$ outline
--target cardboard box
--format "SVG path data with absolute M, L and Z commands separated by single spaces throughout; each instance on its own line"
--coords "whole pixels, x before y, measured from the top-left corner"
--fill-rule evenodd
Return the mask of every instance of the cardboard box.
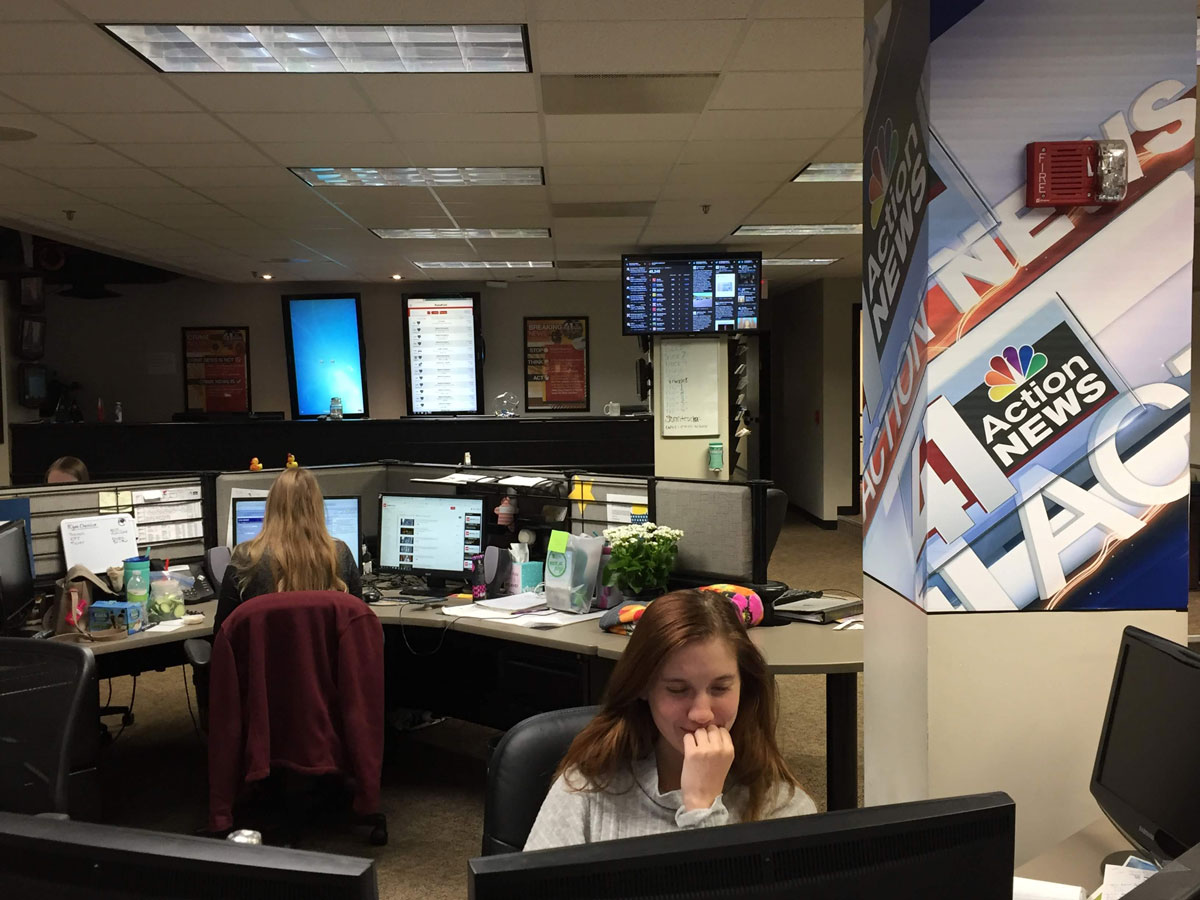
M 127 634 L 133 634 L 142 630 L 146 625 L 144 604 L 139 603 L 103 600 L 94 602 L 89 606 L 89 631 L 97 636 L 123 631 Z

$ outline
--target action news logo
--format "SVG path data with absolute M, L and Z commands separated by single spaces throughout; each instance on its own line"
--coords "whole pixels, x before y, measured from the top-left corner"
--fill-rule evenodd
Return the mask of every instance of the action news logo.
M 1032 344 L 1006 347 L 991 359 L 982 384 L 954 405 L 968 426 L 1006 474 L 1010 474 L 1054 441 L 1077 425 L 1118 393 L 1105 372 L 1067 324 L 1063 322 Z

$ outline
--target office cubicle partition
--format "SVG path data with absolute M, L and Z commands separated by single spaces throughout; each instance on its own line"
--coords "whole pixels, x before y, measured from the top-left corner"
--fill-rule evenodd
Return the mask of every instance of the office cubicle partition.
M 149 478 L 115 482 L 95 482 L 33 486 L 0 490 L 0 520 L 28 517 L 32 539 L 34 573 L 37 580 L 43 584 L 61 576 L 66 570 L 59 525 L 63 519 L 121 513 L 132 515 L 138 522 L 138 548 L 153 547 L 155 556 L 181 561 L 193 561 L 203 557 L 208 535 L 205 523 L 205 510 L 209 503 L 204 476 L 194 475 L 185 477 Z

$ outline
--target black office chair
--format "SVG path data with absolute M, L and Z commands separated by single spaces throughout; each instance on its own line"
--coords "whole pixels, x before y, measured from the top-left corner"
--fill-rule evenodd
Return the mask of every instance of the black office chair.
M 573 740 L 599 710 L 599 706 L 586 706 L 552 711 L 535 715 L 518 723 L 507 731 L 493 752 L 488 765 L 482 847 L 482 856 L 521 851 L 552 783 L 552 774 Z
M 0 639 L 0 810 L 25 813 L 52 812 L 66 814 L 81 804 L 69 797 L 68 785 L 73 767 L 78 768 L 82 758 L 94 759 L 98 735 L 98 694 L 95 663 L 91 649 L 74 644 L 12 637 Z

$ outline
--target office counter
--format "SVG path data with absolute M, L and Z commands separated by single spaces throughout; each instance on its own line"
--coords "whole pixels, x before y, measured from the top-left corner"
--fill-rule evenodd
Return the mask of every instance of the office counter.
M 49 464 L 66 453 L 84 459 L 94 480 L 151 472 L 236 471 L 246 469 L 252 457 L 258 457 L 267 468 L 282 466 L 289 452 L 304 466 L 368 462 L 393 459 L 449 464 L 461 463 L 466 450 L 476 466 L 548 466 L 635 475 L 653 475 L 653 419 L 648 415 L 627 416 L 521 416 L 503 419 L 494 416 L 432 417 L 330 421 L 292 421 L 247 419 L 209 422 L 65 424 L 14 423 L 10 427 L 12 480 L 15 485 L 41 483 Z

